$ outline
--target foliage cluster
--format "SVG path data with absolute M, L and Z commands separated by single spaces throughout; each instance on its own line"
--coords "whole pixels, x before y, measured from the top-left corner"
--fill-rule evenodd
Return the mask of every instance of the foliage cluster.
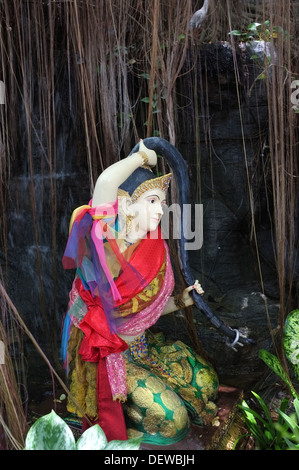
M 97 424 L 87 429 L 76 442 L 75 438 L 71 430 L 64 420 L 60 417 L 52 410 L 52 412 L 38 419 L 31 427 L 27 435 L 25 445 L 25 450 L 138 450 L 142 439 L 130 439 L 126 441 L 115 440 L 108 442 L 105 434 L 101 427 Z
M 233 36 L 243 42 L 254 40 L 264 41 L 268 42 L 272 38 L 276 39 L 280 33 L 283 37 L 287 37 L 288 33 L 281 27 L 275 26 L 271 27 L 269 19 L 263 22 L 264 23 L 253 22 L 248 25 L 245 31 L 235 30 L 230 31 L 229 35 Z
M 290 398 L 284 398 L 281 403 L 280 408 L 276 410 L 279 419 L 274 423 L 270 410 L 264 400 L 257 393 L 252 392 L 261 410 L 261 413 L 249 407 L 245 400 L 240 406 L 246 426 L 250 435 L 254 436 L 255 445 L 258 450 L 299 450 L 299 396 L 293 385 L 291 380 L 277 357 L 268 351 L 262 349 L 259 354 L 261 359 L 266 363 L 271 370 L 277 374 L 280 378 L 288 387 L 294 399 L 293 404 L 294 412 L 287 414 L 287 409 L 290 404 Z M 283 343 L 286 356 L 293 368 L 297 380 L 299 376 L 299 310 L 294 310 L 288 316 L 286 320 L 283 339 Z M 235 445 L 240 439 L 245 436 L 240 436 Z
M 270 410 L 264 400 L 256 393 L 252 392 L 258 403 L 262 411 L 260 413 L 254 409 L 249 407 L 245 400 L 240 406 L 246 427 L 249 431 L 249 435 L 253 436 L 256 450 L 299 450 L 299 401 L 296 397 L 294 401 L 295 412 L 289 415 L 286 412 L 289 401 L 287 398 L 283 399 L 280 407 L 277 411 L 279 419 L 275 422 L 272 417 Z M 242 434 L 235 443 L 235 447 L 238 441 L 244 437 Z

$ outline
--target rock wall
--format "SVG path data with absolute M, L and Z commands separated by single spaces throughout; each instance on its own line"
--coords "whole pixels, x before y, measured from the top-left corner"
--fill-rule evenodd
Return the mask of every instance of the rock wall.
M 195 277 L 201 282 L 205 291 L 204 299 L 216 315 L 231 327 L 239 329 L 257 342 L 254 346 L 239 347 L 237 353 L 227 346 L 225 337 L 208 322 L 198 310 L 193 309 L 198 334 L 204 350 L 210 358 L 223 382 L 245 388 L 259 379 L 266 369 L 258 355 L 259 348 L 270 349 L 272 344 L 269 327 L 276 328 L 279 316 L 279 299 L 273 245 L 273 237 L 270 169 L 267 165 L 267 104 L 265 82 L 256 78 L 261 74 L 264 50 L 260 44 L 254 43 L 248 48 L 238 49 L 235 56 L 231 47 L 225 43 L 202 46 L 191 51 L 187 65 L 190 70 L 193 65 L 197 91 L 198 101 L 194 102 L 194 84 L 186 83 L 186 77 L 181 82 L 180 96 L 184 97 L 180 102 L 182 113 L 182 129 L 180 133 L 180 150 L 188 161 L 193 185 L 193 200 L 203 204 L 203 245 L 200 251 L 189 256 Z M 177 314 L 175 326 L 170 319 L 164 318 L 160 321 L 161 328 L 168 333 L 172 330 L 175 337 L 185 328 L 182 316 Z M 198 116 L 197 126 L 194 120 L 196 111 Z M 188 335 L 186 331 L 185 338 L 188 342 Z

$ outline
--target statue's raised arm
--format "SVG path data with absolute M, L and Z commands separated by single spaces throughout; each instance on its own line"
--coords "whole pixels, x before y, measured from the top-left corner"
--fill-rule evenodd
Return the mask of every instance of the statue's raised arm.
M 94 191 L 92 205 L 94 207 L 107 203 L 110 203 L 116 200 L 119 188 L 124 181 L 139 167 L 144 166 L 155 167 L 157 163 L 157 156 L 155 151 L 146 148 L 141 139 L 138 151 L 132 154 L 128 157 L 113 164 L 103 171 L 97 180 Z

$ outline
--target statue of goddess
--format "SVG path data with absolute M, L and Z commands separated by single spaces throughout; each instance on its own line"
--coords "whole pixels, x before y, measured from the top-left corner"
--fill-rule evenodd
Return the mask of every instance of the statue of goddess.
M 70 294 L 70 299 L 64 325 L 62 346 L 64 359 L 69 376 L 71 397 L 68 402 L 68 410 L 82 417 L 84 429 L 91 424 L 99 423 L 109 440 L 142 437 L 143 442 L 158 445 L 168 445 L 183 439 L 189 431 L 191 422 L 202 425 L 210 424 L 218 412 L 214 402 L 217 397 L 218 385 L 217 375 L 212 366 L 183 342 L 166 340 L 162 333 L 154 333 L 151 329 L 161 316 L 192 305 L 194 301 L 191 292 L 201 296 L 203 291 L 198 281 L 194 281 L 178 296 L 173 295 L 175 284 L 172 264 L 168 246 L 162 235 L 160 224 L 172 173 L 156 177 L 152 170 L 157 164 L 157 152 L 141 141 L 138 147 L 127 157 L 113 164 L 98 177 L 92 199 L 89 204 L 75 210 L 71 219 L 69 236 L 63 259 L 64 269 L 76 268 L 76 274 Z M 166 147 L 165 155 L 174 148 L 159 138 Z

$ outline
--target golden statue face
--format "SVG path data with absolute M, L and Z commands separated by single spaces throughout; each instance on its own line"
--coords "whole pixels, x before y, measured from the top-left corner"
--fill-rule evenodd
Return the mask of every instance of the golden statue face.
M 166 201 L 166 193 L 157 187 L 144 192 L 134 203 L 129 206 L 129 211 L 132 218 L 131 226 L 129 232 L 130 237 L 136 240 L 144 237 L 148 232 L 152 232 L 156 230 L 161 220 L 163 213 L 163 206 Z

